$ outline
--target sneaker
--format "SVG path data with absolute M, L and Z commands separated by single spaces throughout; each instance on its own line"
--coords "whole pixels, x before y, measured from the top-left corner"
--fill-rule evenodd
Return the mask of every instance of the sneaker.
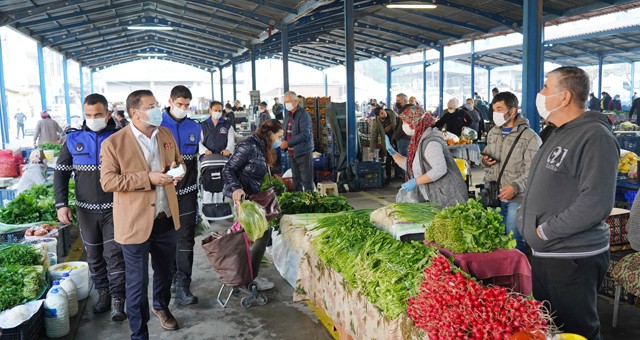
M 98 293 L 99 295 L 98 300 L 94 305 L 93 309 L 94 313 L 103 313 L 108 311 L 111 307 L 111 297 L 108 289 L 106 288 L 100 288 L 98 289 Z
M 189 288 L 187 287 L 177 287 L 176 290 L 174 302 L 179 305 L 184 305 L 197 304 L 198 302 L 198 298 L 191 293 Z
M 154 315 L 158 317 L 160 321 L 161 327 L 167 330 L 178 330 L 179 328 L 177 321 L 175 318 L 168 309 L 166 310 L 156 310 L 155 308 L 151 308 L 152 311 Z
M 274 288 L 274 283 L 267 280 L 268 279 L 257 277 L 254 281 L 254 283 L 256 283 L 258 292 L 259 291 L 263 291 L 268 290 Z
M 125 299 L 120 297 L 121 298 L 112 298 L 111 303 L 111 320 L 114 321 L 123 321 L 127 319 L 127 316 L 124 309 L 125 307 Z

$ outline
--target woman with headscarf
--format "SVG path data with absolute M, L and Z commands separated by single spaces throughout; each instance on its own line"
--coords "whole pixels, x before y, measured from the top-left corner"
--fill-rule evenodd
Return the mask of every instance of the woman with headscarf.
M 40 113 L 42 119 L 38 121 L 35 129 L 34 140 L 34 146 L 39 146 L 46 143 L 54 143 L 59 141 L 59 134 L 62 130 L 58 123 L 52 119 L 48 112 L 45 110 Z
M 404 191 L 413 195 L 413 200 L 420 202 L 427 201 L 440 204 L 443 208 L 468 201 L 468 189 L 457 166 L 453 157 L 448 149 L 447 144 L 441 131 L 433 128 L 435 122 L 433 117 L 420 108 L 410 107 L 403 111 L 400 115 L 404 132 L 412 138 L 406 158 L 396 152 L 391 145 L 390 141 L 386 137 L 386 144 L 387 150 L 397 164 L 407 171 L 408 181 L 402 185 L 400 194 Z M 411 192 L 417 189 L 416 193 Z
M 30 153 L 29 160 L 30 162 L 24 168 L 24 172 L 19 181 L 14 188 L 15 188 L 17 194 L 29 189 L 34 185 L 40 185 L 46 182 L 45 174 L 47 169 L 47 162 L 43 151 L 39 149 L 35 149 Z

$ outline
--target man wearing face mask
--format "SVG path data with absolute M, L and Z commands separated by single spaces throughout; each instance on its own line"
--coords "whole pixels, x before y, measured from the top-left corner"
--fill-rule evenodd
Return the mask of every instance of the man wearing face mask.
M 517 244 L 517 249 L 525 253 L 525 243 L 523 238 L 516 227 L 516 213 L 522 202 L 523 197 L 527 187 L 527 180 L 532 159 L 541 145 L 541 141 L 537 134 L 529 127 L 527 120 L 518 113 L 518 99 L 512 92 L 502 92 L 494 96 L 492 101 L 494 126 L 487 135 L 487 145 L 483 152 L 482 165 L 486 168 L 484 182 L 493 181 L 499 181 L 500 192 L 498 197 L 501 201 L 501 212 L 506 228 L 506 234 L 511 233 Z M 512 147 L 513 151 L 507 159 Z
M 114 241 L 113 206 L 113 194 L 104 191 L 100 185 L 100 169 L 101 163 L 99 157 L 102 143 L 116 132 L 115 122 L 107 111 L 108 103 L 105 97 L 99 94 L 91 94 L 84 99 L 85 120 L 81 129 L 70 129 L 58 157 L 54 175 L 55 205 L 59 221 L 64 224 L 72 224 L 72 212 L 68 205 L 69 182 L 72 174 L 74 175 L 76 200 L 76 214 L 91 276 L 98 293 L 98 299 L 93 308 L 94 313 L 102 313 L 111 309 L 111 321 L 124 321 L 127 317 L 124 311 L 125 303 L 125 265 L 120 245 Z
M 217 154 L 221 154 L 228 157 L 233 153 L 235 145 L 235 133 L 232 122 L 230 120 L 223 118 L 222 107 L 222 103 L 218 101 L 211 101 L 209 111 L 211 117 L 201 123 L 202 129 L 202 143 L 206 149 L 203 155 L 209 155 L 213 153 Z
M 103 142 L 100 154 L 102 164 L 100 182 L 104 192 L 113 192 L 113 216 L 115 241 L 121 245 L 125 262 L 126 278 L 126 307 L 132 339 L 149 339 L 147 324 L 150 317 L 150 309 L 159 319 L 161 327 L 167 330 L 176 330 L 180 327 L 168 307 L 171 297 L 170 288 L 174 273 L 177 238 L 176 230 L 180 229 L 180 210 L 175 186 L 182 180 L 186 169 L 178 146 L 170 130 L 160 126 L 162 122 L 162 110 L 152 92 L 148 90 L 136 90 L 127 97 L 126 107 L 131 120 L 130 124 Z M 149 306 L 147 288 L 149 284 L 149 254 L 153 269 L 153 305 Z
M 175 290 L 175 303 L 179 305 L 197 304 L 199 299 L 190 292 L 190 287 L 193 262 L 193 249 L 195 242 L 195 228 L 198 216 L 198 188 L 197 184 L 198 172 L 198 149 L 202 130 L 199 123 L 187 117 L 190 113 L 189 107 L 192 97 L 191 91 L 183 85 L 177 85 L 171 91 L 169 101 L 170 106 L 165 109 L 161 126 L 168 128 L 176 141 L 179 149 L 188 171 L 175 188 L 178 194 L 181 227 L 178 232 L 175 267 L 176 271 L 173 281 L 173 286 Z
M 435 125 L 435 128 L 440 129 L 446 126 L 446 131 L 454 134 L 460 136 L 462 132 L 463 127 L 470 126 L 473 121 L 469 113 L 464 110 L 458 109 L 459 103 L 457 99 L 453 98 L 448 101 L 447 106 L 447 110 L 441 118 Z
M 609 265 L 609 248 L 610 230 L 605 221 L 613 208 L 619 157 L 619 146 L 604 115 L 597 115 L 584 111 L 591 85 L 589 75 L 578 67 L 561 67 L 548 73 L 544 86 L 536 98 L 536 106 L 541 118 L 552 123 L 555 127 L 532 161 L 527 187 L 522 206 L 518 212 L 518 229 L 534 253 L 531 259 L 533 294 L 536 300 L 549 302 L 554 320 L 563 332 L 580 334 L 589 339 L 601 339 L 596 299 Z
M 314 149 L 313 137 L 311 123 L 311 118 L 308 112 L 298 105 L 298 97 L 294 91 L 285 92 L 284 98 L 285 104 L 285 135 L 285 139 L 281 144 L 281 149 L 286 149 L 291 160 L 292 180 L 296 191 L 304 191 L 313 192 L 315 188 L 313 181 L 313 174 L 312 153 Z

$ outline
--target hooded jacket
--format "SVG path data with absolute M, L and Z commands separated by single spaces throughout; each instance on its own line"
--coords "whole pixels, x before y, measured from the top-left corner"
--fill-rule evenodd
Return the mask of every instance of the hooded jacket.
M 101 168 L 100 153 L 102 142 L 117 131 L 114 119 L 109 119 L 106 126 L 102 131 L 94 132 L 88 128 L 85 121 L 80 129 L 70 129 L 67 133 L 67 137 L 61 148 L 54 173 L 55 208 L 68 207 L 68 199 L 69 181 L 73 172 L 75 181 L 76 207 L 84 209 L 98 211 L 104 209 L 111 209 L 113 205 L 113 194 L 103 191 L 100 182 L 100 172 Z
M 597 112 L 586 112 L 581 116 L 552 131 L 532 161 L 523 204 L 518 212 L 517 223 L 518 229 L 532 249 L 534 256 L 552 258 L 574 259 L 592 256 L 608 251 L 609 247 L 609 228 L 605 222 L 613 206 L 619 157 L 619 146 L 610 128 L 607 117 Z M 539 226 L 541 238 L 535 233 Z
M 231 197 L 234 191 L 241 189 L 249 196 L 260 192 L 264 177 L 268 170 L 265 155 L 265 141 L 255 135 L 251 136 L 237 145 L 234 154 L 229 158 L 222 171 L 222 176 L 225 184 L 224 195 Z
M 484 181 L 497 181 L 501 168 L 504 167 L 504 171 L 501 180 L 500 187 L 511 185 L 516 191 L 516 196 L 510 201 L 517 202 L 521 202 L 525 191 L 531 163 L 542 143 L 540 137 L 530 128 L 526 119 L 518 114 L 513 130 L 503 138 L 502 135 L 502 127 L 498 126 L 493 127 L 489 132 L 487 138 L 487 145 L 484 151 L 487 154 L 496 157 L 499 162 L 487 169 L 485 173 Z M 522 134 L 511 155 L 508 161 L 504 163 L 511 148 L 516 138 L 522 131 Z

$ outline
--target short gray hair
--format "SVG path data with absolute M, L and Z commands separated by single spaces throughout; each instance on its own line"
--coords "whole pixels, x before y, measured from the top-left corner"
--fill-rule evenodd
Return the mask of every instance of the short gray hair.
M 288 97 L 293 100 L 297 101 L 298 99 L 298 98 L 297 94 L 293 91 L 287 91 L 283 96 L 283 97 L 286 101 L 287 96 Z
M 561 90 L 570 92 L 574 101 L 579 108 L 584 108 L 589 96 L 590 88 L 591 88 L 590 79 L 587 73 L 579 67 L 560 67 L 550 72 L 546 76 L 553 75 L 558 78 L 558 86 Z
M 409 100 L 408 96 L 407 95 L 403 93 L 400 93 L 395 96 L 397 97 L 401 97 L 404 102 L 408 102 Z

